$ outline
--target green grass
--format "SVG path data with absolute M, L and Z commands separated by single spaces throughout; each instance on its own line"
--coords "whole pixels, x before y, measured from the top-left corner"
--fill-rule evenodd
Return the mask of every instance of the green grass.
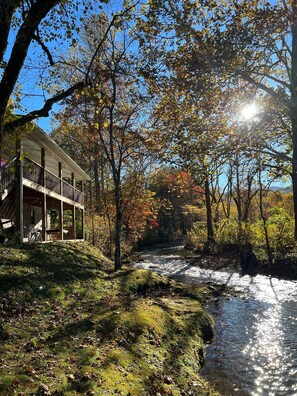
M 194 395 L 216 395 L 199 373 L 204 357 L 204 343 L 212 337 L 212 321 L 201 305 L 208 295 L 207 288 L 187 287 L 145 270 L 124 269 L 114 273 L 111 262 L 104 258 L 99 250 L 87 244 L 53 243 L 16 248 L 0 247 L 0 317 L 0 395 L 7 395 L 106 395 L 167 395 L 171 396 Z

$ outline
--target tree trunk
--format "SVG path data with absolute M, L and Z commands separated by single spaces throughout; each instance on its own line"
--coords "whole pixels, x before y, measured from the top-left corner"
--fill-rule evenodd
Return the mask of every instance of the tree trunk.
M 214 242 L 214 231 L 212 217 L 211 197 L 210 191 L 210 187 L 208 177 L 205 181 L 204 185 L 206 202 L 206 207 L 207 227 L 207 244 L 208 246 L 212 243 Z
M 122 221 L 121 200 L 121 195 L 120 186 L 118 182 L 115 186 L 115 199 L 116 213 L 115 234 L 115 253 L 114 260 L 115 270 L 119 270 L 120 269 L 122 264 L 121 257 L 121 243 L 122 225 Z
M 297 91 L 296 93 L 297 85 L 297 0 L 292 0 L 292 23 L 291 27 L 292 31 L 292 50 L 291 67 L 292 71 L 291 73 L 292 85 L 291 104 L 290 115 L 292 126 L 293 157 L 292 162 L 292 174 L 293 196 L 294 208 L 295 230 L 295 238 L 297 241 Z
M 100 189 L 100 185 L 99 172 L 98 168 L 99 166 L 97 158 L 96 161 L 94 163 L 94 170 L 95 188 L 95 209 L 97 214 L 100 213 L 100 200 L 101 196 Z
M 265 238 L 266 250 L 269 263 L 272 264 L 273 260 L 273 257 L 269 239 L 269 235 L 267 225 L 267 220 L 264 212 L 263 199 L 263 186 L 261 176 L 261 170 L 259 170 L 258 178 L 259 184 L 259 203 L 260 215 L 263 222 L 264 234 Z
M 234 200 L 237 208 L 238 220 L 238 246 L 241 246 L 243 242 L 243 238 L 242 219 L 242 201 L 240 185 L 239 164 L 239 157 L 237 153 L 236 155 L 235 167 L 236 175 L 236 199 L 234 196 Z
M 93 191 L 92 182 L 91 180 L 89 184 L 90 196 L 90 207 L 91 215 L 92 233 L 92 243 L 95 247 L 95 233 L 94 216 L 94 212 L 93 195 Z
M 39 0 L 33 3 L 18 32 L 12 49 L 11 54 L 4 71 L 0 85 L 0 125 L 3 125 L 3 119 L 9 99 L 13 91 L 23 65 L 26 58 L 29 47 L 33 39 L 34 34 L 38 26 L 46 15 L 61 1 L 57 0 L 49 0 L 47 1 Z M 9 27 L 10 26 L 6 26 L 6 33 Z M 15 5 L 19 5 L 17 1 Z
M 295 240 L 297 240 L 297 142 L 295 141 L 294 144 L 293 154 L 292 167 L 292 175 L 293 194 L 294 214 L 295 226 L 294 230 Z M 295 140 L 296 140 L 297 134 L 297 121 L 296 124 L 295 128 L 296 130 L 294 134 L 293 132 L 293 140 Z M 295 133 L 295 137 L 294 139 L 294 135 Z

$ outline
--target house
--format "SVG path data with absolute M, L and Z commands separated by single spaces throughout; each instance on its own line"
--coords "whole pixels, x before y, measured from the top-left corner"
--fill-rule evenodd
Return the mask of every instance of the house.
M 84 184 L 91 179 L 61 148 L 58 144 L 35 124 L 31 131 L 25 133 L 17 143 L 12 138 L 10 142 L 4 142 L 0 160 L 0 242 L 11 239 L 19 241 L 20 243 L 33 241 L 71 240 L 84 239 Z

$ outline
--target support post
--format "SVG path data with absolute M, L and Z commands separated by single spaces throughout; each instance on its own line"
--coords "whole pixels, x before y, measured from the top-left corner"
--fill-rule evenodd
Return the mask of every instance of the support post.
M 60 161 L 58 164 L 58 175 L 60 179 L 60 195 L 63 195 L 63 185 L 62 176 L 63 178 L 62 171 L 62 164 Z
M 84 209 L 81 209 L 81 214 L 82 230 L 82 239 L 85 240 L 85 222 Z
M 42 196 L 42 241 L 46 241 L 47 239 L 46 228 L 47 230 L 47 197 L 46 193 L 43 193 Z
M 73 189 L 73 194 L 72 198 L 74 201 L 75 197 L 75 189 L 74 191 L 75 185 L 75 178 L 74 173 L 71 173 L 71 184 L 74 188 Z
M 43 193 L 42 196 L 42 241 L 46 241 L 47 239 L 47 235 L 46 231 L 47 227 L 47 197 L 46 193 Z M 41 159 L 42 179 L 42 184 L 45 188 L 46 184 L 45 161 L 45 150 L 42 146 L 41 149 Z
M 17 177 L 16 200 L 16 230 L 18 234 L 17 238 L 19 243 L 23 243 L 24 239 L 24 235 L 23 212 L 24 207 L 23 202 L 23 147 L 23 143 L 20 139 L 17 144 L 16 150 L 18 155 L 17 166 Z
M 44 186 L 46 185 L 45 174 L 45 150 L 42 146 L 41 151 L 41 159 L 42 175 L 42 185 Z
M 72 207 L 72 223 L 73 237 L 75 241 L 76 239 L 76 208 L 74 204 Z
M 81 182 L 81 188 L 82 198 L 80 202 L 80 203 L 84 205 L 85 203 L 85 184 L 83 180 Z
M 63 240 L 64 238 L 63 227 L 64 222 L 63 209 L 63 202 L 64 201 L 60 200 L 60 213 L 59 220 L 60 236 L 60 240 L 64 241 Z

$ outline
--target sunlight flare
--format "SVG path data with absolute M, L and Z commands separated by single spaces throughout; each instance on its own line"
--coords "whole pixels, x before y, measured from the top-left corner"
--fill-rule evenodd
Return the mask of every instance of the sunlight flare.
M 259 109 L 256 103 L 254 102 L 249 104 L 248 104 L 243 107 L 242 108 L 240 112 L 244 120 L 252 120 L 258 114 L 259 110 Z

